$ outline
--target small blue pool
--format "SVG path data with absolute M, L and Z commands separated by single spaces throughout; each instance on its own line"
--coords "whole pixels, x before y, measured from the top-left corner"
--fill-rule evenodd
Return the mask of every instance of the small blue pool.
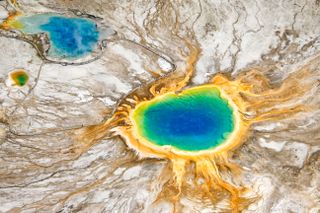
M 36 15 L 24 17 L 19 17 L 17 21 L 20 24 L 16 24 L 23 32 L 29 34 L 42 33 L 46 33 L 49 35 L 51 47 L 49 51 L 49 55 L 51 56 L 67 58 L 76 58 L 84 56 L 92 52 L 95 48 L 99 40 L 99 31 L 97 27 L 96 23 L 88 19 L 82 18 L 72 18 L 54 14 L 39 14 L 41 15 Z

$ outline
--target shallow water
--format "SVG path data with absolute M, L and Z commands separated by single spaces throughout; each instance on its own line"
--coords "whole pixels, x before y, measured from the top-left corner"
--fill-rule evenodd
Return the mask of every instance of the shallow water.
M 14 85 L 19 86 L 23 86 L 28 82 L 29 78 L 28 74 L 23 70 L 15 70 L 10 73 L 9 72 L 9 76 L 13 84 Z
M 50 39 L 51 47 L 49 51 L 49 55 L 59 57 L 74 58 L 84 56 L 92 52 L 94 49 L 99 39 L 99 32 L 95 23 L 89 19 L 79 18 L 74 18 L 66 17 L 54 14 L 41 14 L 25 17 L 20 17 L 14 25 L 17 26 L 24 32 L 29 34 L 42 33 L 48 33 Z
M 179 95 L 171 94 L 165 95 L 155 101 L 145 102 L 136 109 L 133 116 L 142 137 L 155 144 L 160 146 L 169 145 L 181 150 L 194 151 L 204 150 L 213 148 L 223 143 L 234 127 L 234 121 L 232 108 L 230 107 L 225 99 L 221 98 L 219 90 L 213 87 L 206 87 L 190 89 L 185 91 Z

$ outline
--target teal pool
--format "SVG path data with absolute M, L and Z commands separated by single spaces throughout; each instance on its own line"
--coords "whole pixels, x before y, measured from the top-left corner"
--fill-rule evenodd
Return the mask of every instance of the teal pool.
M 13 25 L 17 27 L 26 34 L 47 33 L 49 36 L 51 47 L 48 54 L 51 56 L 67 58 L 76 58 L 84 56 L 92 52 L 96 46 L 99 40 L 99 33 L 96 23 L 88 19 L 82 18 L 75 18 L 65 17 L 60 15 L 54 14 L 40 14 L 38 15 L 29 16 L 23 17 L 18 17 L 18 18 Z
M 200 87 L 189 89 L 177 95 L 171 93 L 147 102 L 143 102 L 137 107 L 133 113 L 133 117 L 134 122 L 137 127 L 139 135 L 146 140 L 156 145 L 161 146 L 169 145 L 177 149 L 185 151 L 198 151 L 212 149 L 222 144 L 234 129 L 234 119 L 233 110 L 226 100 L 221 97 L 218 89 L 213 87 Z

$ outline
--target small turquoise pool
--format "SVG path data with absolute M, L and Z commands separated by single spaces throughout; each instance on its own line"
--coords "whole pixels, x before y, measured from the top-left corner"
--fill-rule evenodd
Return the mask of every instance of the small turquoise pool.
M 24 17 L 19 17 L 14 24 L 14 26 L 18 26 L 23 32 L 29 34 L 42 33 L 46 33 L 49 35 L 51 47 L 49 51 L 49 55 L 58 57 L 75 58 L 84 56 L 92 52 L 96 46 L 99 39 L 99 33 L 96 23 L 88 19 L 82 18 L 72 18 L 54 14 L 39 14 L 41 15 L 36 15 Z
M 169 145 L 177 149 L 187 151 L 198 151 L 212 149 L 222 144 L 234 129 L 234 119 L 233 110 L 226 100 L 220 96 L 220 91 L 214 87 L 201 87 L 187 90 L 177 95 L 175 94 L 168 94 L 150 101 L 144 102 L 139 105 L 133 113 L 133 118 L 134 122 L 137 127 L 139 135 L 146 140 L 156 145 L 162 146 Z

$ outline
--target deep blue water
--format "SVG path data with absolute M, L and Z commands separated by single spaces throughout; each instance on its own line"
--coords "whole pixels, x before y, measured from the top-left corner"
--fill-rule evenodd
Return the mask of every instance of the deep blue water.
M 93 51 L 99 39 L 99 31 L 96 24 L 92 21 L 88 19 L 80 18 L 75 18 L 65 17 L 60 15 L 50 14 L 40 14 L 27 17 L 21 17 L 19 20 L 23 26 L 21 30 L 27 33 L 38 33 L 43 32 L 48 33 L 51 45 L 51 47 L 49 51 L 49 55 L 54 56 L 71 58 L 75 58 L 87 55 Z
M 75 57 L 82 56 L 93 51 L 94 46 L 98 41 L 99 34 L 96 25 L 92 22 L 85 19 L 74 18 L 54 17 L 50 17 L 48 23 L 40 26 L 43 31 L 48 32 L 53 45 L 59 53 L 71 57 Z
M 233 113 L 232 108 L 228 105 L 227 101 L 221 98 L 218 90 L 212 88 L 208 89 L 205 88 L 195 93 L 193 92 L 187 92 L 180 96 L 170 95 L 149 105 L 142 106 L 137 112 L 134 117 L 140 129 L 140 134 L 149 141 L 160 146 L 167 145 L 173 146 L 181 150 L 194 151 L 204 150 L 216 147 L 221 144 L 232 131 L 234 127 Z

